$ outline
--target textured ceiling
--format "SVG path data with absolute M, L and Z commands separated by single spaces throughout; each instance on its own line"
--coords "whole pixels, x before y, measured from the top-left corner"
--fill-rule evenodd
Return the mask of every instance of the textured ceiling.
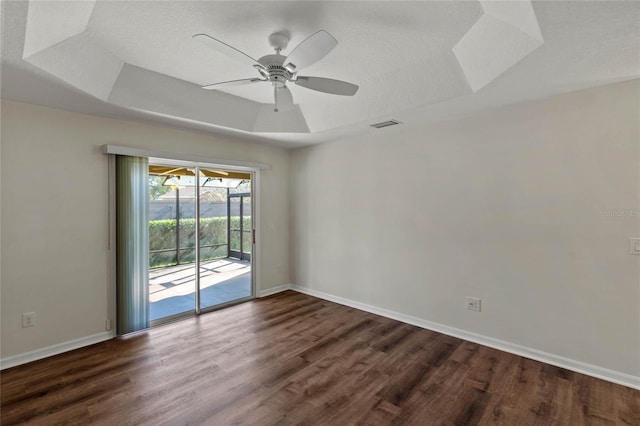
M 6 98 L 103 115 L 154 119 L 194 128 L 295 146 L 372 131 L 368 124 L 393 118 L 412 125 L 454 117 L 481 109 L 632 78 L 640 77 L 640 2 L 429 1 L 329 2 L 97 1 L 61 2 L 41 1 L 3 2 L 2 96 Z M 334 96 L 290 85 L 296 107 L 286 112 L 273 113 L 272 88 L 266 83 L 208 92 L 199 88 L 203 84 L 258 76 L 253 68 L 225 57 L 190 38 L 193 34 L 207 33 L 257 58 L 272 53 L 266 37 L 273 32 L 288 32 L 291 39 L 285 55 L 306 37 L 320 29 L 330 32 L 340 43 L 329 55 L 304 70 L 302 74 L 346 80 L 361 86 L 355 97 Z

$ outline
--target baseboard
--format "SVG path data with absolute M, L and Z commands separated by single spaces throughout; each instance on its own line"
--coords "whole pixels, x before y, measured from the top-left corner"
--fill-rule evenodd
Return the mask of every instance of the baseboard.
M 291 289 L 293 285 L 289 284 L 284 284 L 286 285 L 282 285 L 259 291 L 257 297 L 260 298 L 268 296 Z
M 295 291 L 354 308 L 441 333 L 528 358 L 618 384 L 640 390 L 640 377 L 616 371 L 527 347 L 464 330 L 378 307 L 333 295 L 305 287 L 291 285 L 290 288 Z
M 10 356 L 0 360 L 0 370 L 2 370 L 30 362 L 38 360 L 65 352 L 83 347 L 111 339 L 116 336 L 112 330 L 103 332 L 46 347 L 21 354 Z
M 112 330 L 80 338 L 21 354 L 15 355 L 0 359 L 0 370 L 2 370 L 41 359 L 86 346 L 108 340 L 116 336 Z M 286 284 L 264 290 L 258 292 L 258 298 L 264 297 L 291 289 L 291 284 Z

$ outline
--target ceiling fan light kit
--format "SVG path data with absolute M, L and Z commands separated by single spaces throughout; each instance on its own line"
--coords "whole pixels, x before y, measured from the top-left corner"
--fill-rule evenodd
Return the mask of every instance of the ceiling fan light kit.
M 320 30 L 304 40 L 294 48 L 287 57 L 280 53 L 287 48 L 289 43 L 289 38 L 286 34 L 280 33 L 271 34 L 268 38 L 269 43 L 276 53 L 263 56 L 257 60 L 227 44 L 206 34 L 197 34 L 192 37 L 216 51 L 234 60 L 248 64 L 258 71 L 260 78 L 248 78 L 223 82 L 202 86 L 203 89 L 214 89 L 245 85 L 260 82 L 269 82 L 274 88 L 274 112 L 293 108 L 293 97 L 287 86 L 289 82 L 308 89 L 336 95 L 349 96 L 355 95 L 359 88 L 356 84 L 327 78 L 297 75 L 298 71 L 315 63 L 328 54 L 338 43 L 336 39 L 324 30 Z

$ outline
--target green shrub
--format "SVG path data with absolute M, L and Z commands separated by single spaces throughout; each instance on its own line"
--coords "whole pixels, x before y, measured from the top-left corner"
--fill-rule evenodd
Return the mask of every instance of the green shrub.
M 175 249 L 171 251 L 150 254 L 150 268 L 174 265 L 177 263 L 175 248 L 176 248 L 176 219 L 164 219 L 149 221 L 149 248 L 150 252 L 158 250 Z M 212 217 L 200 219 L 200 242 L 201 246 L 222 244 L 218 247 L 201 247 L 201 260 L 208 260 L 227 256 L 227 217 Z M 189 263 L 195 261 L 195 218 L 186 218 L 179 221 L 180 256 L 180 263 Z M 232 232 L 231 247 L 238 250 L 240 245 L 238 232 Z M 231 217 L 231 229 L 238 229 L 240 224 L 239 216 Z M 245 217 L 243 224 L 247 230 L 251 225 L 250 217 Z M 245 245 L 250 242 L 250 233 L 245 233 Z M 243 250 L 248 253 L 251 249 L 250 245 Z

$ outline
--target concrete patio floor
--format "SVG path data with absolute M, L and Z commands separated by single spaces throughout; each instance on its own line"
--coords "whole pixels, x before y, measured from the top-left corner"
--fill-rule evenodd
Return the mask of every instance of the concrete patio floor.
M 150 270 L 149 279 L 150 321 L 181 313 L 193 311 L 195 307 L 195 264 L 192 263 Z M 250 296 L 251 292 L 251 266 L 250 262 L 229 258 L 201 262 L 200 268 L 201 308 L 205 308 Z

